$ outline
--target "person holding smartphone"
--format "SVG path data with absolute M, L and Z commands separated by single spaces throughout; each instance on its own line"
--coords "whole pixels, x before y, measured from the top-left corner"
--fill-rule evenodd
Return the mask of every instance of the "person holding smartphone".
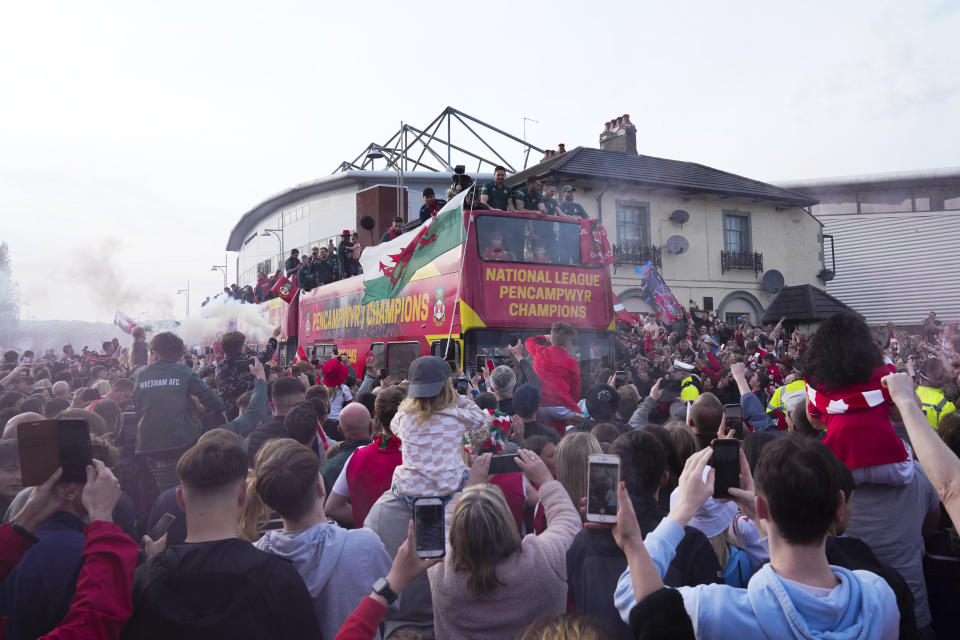
M 492 639 L 512 640 L 534 619 L 545 614 L 561 615 L 566 611 L 567 593 L 565 552 L 581 527 L 580 517 L 562 485 L 554 479 L 541 459 L 529 450 L 520 450 L 517 463 L 528 480 L 539 487 L 540 499 L 545 508 L 550 527 L 540 536 L 532 534 L 520 538 L 502 492 L 485 482 L 491 456 L 481 455 L 472 468 L 469 486 L 447 504 L 449 526 L 447 555 L 442 563 L 428 569 L 433 600 L 434 622 L 437 637 L 448 638 L 482 637 Z

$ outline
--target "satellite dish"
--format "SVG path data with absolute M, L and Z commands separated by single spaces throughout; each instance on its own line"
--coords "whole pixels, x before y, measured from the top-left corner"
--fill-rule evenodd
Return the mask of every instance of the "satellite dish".
M 818 277 L 825 282 L 829 282 L 835 278 L 835 271 L 828 269 L 823 269 L 818 273 Z
M 784 276 L 779 270 L 770 270 L 765 273 L 762 279 L 762 285 L 765 291 L 772 294 L 778 293 L 784 286 Z
M 375 221 L 373 217 L 368 215 L 366 215 L 360 218 L 360 225 L 364 230 L 372 231 L 375 227 Z
M 679 235 L 675 235 L 668 238 L 666 245 L 669 253 L 676 255 L 684 254 L 689 248 L 689 241 L 684 237 Z
M 689 213 L 684 210 L 679 209 L 674 211 L 669 215 L 670 220 L 681 225 L 689 221 Z

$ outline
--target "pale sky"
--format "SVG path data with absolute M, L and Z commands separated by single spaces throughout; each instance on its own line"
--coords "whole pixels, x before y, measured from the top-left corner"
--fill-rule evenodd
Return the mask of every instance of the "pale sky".
M 767 181 L 960 165 L 960 48 L 960 2 L 877 0 L 867 3 L 663 2 L 595 3 L 573 2 L 250 2 L 4 1 L 0 3 L 0 240 L 10 244 L 14 277 L 22 287 L 22 317 L 111 321 L 117 307 L 130 315 L 183 315 L 185 300 L 174 292 L 190 281 L 192 309 L 222 286 L 222 276 L 209 266 L 223 263 L 227 234 L 243 212 L 280 190 L 329 174 L 342 160 L 354 158 L 369 141 L 383 142 L 403 120 L 422 128 L 448 104 L 519 136 L 524 116 L 540 121 L 528 126 L 528 140 L 542 148 L 596 146 L 604 121 L 627 112 L 637 127 L 639 153 L 697 162 Z M 501 145 L 514 163 L 522 163 L 518 146 Z

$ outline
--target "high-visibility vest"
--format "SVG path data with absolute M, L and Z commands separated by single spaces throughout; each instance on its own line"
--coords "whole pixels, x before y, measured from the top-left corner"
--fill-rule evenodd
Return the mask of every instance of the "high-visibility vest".
M 921 402 L 922 409 L 928 421 L 933 428 L 938 428 L 939 422 L 942 416 L 956 410 L 956 406 L 945 397 L 943 391 L 937 388 L 918 386 L 916 392 Z
M 785 399 L 788 399 L 798 393 L 806 395 L 806 384 L 805 380 L 801 378 L 783 386 L 777 388 L 771 398 L 766 409 L 767 414 L 776 411 L 785 412 L 786 408 L 786 404 Z
M 681 400 L 684 402 L 693 402 L 699 397 L 700 391 L 694 379 L 690 375 L 682 380 L 681 385 Z

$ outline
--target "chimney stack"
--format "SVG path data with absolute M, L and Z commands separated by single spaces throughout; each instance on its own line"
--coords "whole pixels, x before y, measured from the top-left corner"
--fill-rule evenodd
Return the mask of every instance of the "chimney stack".
M 605 123 L 605 127 L 599 138 L 600 148 L 604 150 L 621 152 L 633 155 L 638 155 L 636 139 L 636 127 L 631 123 L 629 114 L 625 114 Z

